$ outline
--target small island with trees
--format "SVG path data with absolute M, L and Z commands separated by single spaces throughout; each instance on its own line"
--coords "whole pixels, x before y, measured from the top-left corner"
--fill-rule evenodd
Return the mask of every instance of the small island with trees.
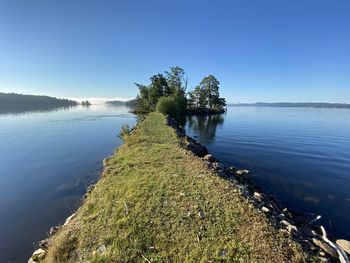
M 167 115 L 169 115 L 177 119 L 187 115 L 205 115 L 220 114 L 225 112 L 226 100 L 220 96 L 219 89 L 220 82 L 212 75 L 208 75 L 191 91 L 187 92 L 188 86 L 188 77 L 183 69 L 177 66 L 170 68 L 170 71 L 166 71 L 152 76 L 150 79 L 151 83 L 148 85 L 134 83 L 140 89 L 136 99 L 136 107 L 133 113 L 147 113 L 157 111 Z

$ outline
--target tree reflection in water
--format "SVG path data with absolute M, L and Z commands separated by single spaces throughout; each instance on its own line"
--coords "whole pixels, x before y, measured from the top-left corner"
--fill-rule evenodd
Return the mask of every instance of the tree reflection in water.
M 218 115 L 200 116 L 189 116 L 187 117 L 187 121 L 188 129 L 193 130 L 197 135 L 198 133 L 199 140 L 204 142 L 208 142 L 212 141 L 215 137 L 217 128 L 223 125 L 224 121 L 224 114 L 216 114 Z

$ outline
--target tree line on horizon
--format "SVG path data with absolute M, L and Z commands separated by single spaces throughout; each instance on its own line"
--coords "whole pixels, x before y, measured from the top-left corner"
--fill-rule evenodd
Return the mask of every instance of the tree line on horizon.
M 41 95 L 27 95 L 12 93 L 0 93 L 0 105 L 9 105 L 13 106 L 20 105 L 30 105 L 37 106 L 41 105 L 46 106 L 44 105 L 51 106 L 74 106 L 78 104 L 76 101 L 65 99 L 60 99 L 58 98 Z
M 170 68 L 170 71 L 166 71 L 163 73 L 159 73 L 150 77 L 151 84 L 147 85 L 135 83 L 139 90 L 136 100 L 137 102 L 137 111 L 146 113 L 148 112 L 157 111 L 177 117 L 185 114 L 189 112 L 196 114 L 197 113 L 209 112 L 213 113 L 222 111 L 226 104 L 225 99 L 220 97 L 219 88 L 220 82 L 212 75 L 208 75 L 191 91 L 187 92 L 188 84 L 188 76 L 182 68 L 177 66 Z

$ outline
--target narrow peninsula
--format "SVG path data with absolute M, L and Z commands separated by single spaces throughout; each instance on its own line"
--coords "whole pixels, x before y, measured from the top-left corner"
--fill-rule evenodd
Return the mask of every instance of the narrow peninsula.
M 306 262 L 312 259 L 289 235 L 273 226 L 266 215 L 245 198 L 231 182 L 221 177 L 209 167 L 206 162 L 188 149 L 188 137 L 179 137 L 177 131 L 168 125 L 165 116 L 159 113 L 151 113 L 130 132 L 123 135 L 124 143 L 113 156 L 105 160 L 105 169 L 99 182 L 89 190 L 82 205 L 74 215 L 69 218 L 45 244 L 47 248 L 33 256 L 32 260 L 38 262 Z

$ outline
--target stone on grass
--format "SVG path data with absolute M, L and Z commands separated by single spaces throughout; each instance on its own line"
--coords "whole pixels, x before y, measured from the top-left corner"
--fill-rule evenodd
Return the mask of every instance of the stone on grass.
M 96 254 L 100 255 L 106 252 L 107 249 L 105 245 L 100 246 L 96 251 L 93 251 L 92 255 L 95 256 Z
M 198 213 L 199 218 L 203 220 L 205 217 L 205 215 L 203 211 L 201 210 L 199 210 Z

